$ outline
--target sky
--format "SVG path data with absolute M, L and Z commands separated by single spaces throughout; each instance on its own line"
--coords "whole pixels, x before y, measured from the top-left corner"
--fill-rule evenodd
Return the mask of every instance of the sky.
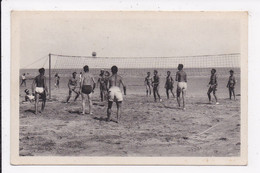
M 79 56 L 90 56 L 93 51 L 97 52 L 97 57 L 165 57 L 184 56 L 207 55 L 241 53 L 241 15 L 235 13 L 185 12 L 180 13 L 176 12 L 13 12 L 12 16 L 13 22 L 18 23 L 19 28 L 15 28 L 18 33 L 18 41 L 13 44 L 19 45 L 20 67 L 25 68 L 31 66 L 37 68 L 46 62 L 45 60 L 49 53 Z M 36 63 L 33 62 L 42 57 L 43 59 Z

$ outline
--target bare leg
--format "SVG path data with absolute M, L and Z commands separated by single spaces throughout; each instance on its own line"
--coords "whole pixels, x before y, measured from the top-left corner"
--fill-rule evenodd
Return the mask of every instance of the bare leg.
M 80 92 L 73 91 L 76 93 L 76 97 L 75 97 L 74 101 L 76 101 L 80 94 L 78 93 Z
M 180 109 L 180 90 L 177 89 L 177 100 L 178 106 Z
M 153 88 L 154 101 L 156 102 L 156 88 Z
M 212 91 L 211 86 L 208 90 L 207 94 L 208 96 L 209 102 L 211 102 L 211 93 Z
M 173 89 L 170 89 L 171 92 L 173 96 L 173 98 L 175 98 L 175 94 L 173 93 Z
M 93 114 L 92 109 L 92 104 L 93 106 L 92 99 L 92 94 L 91 93 L 87 95 L 88 99 L 89 107 L 89 113 L 92 114 Z
M 235 93 L 235 89 L 234 88 L 232 89 L 234 100 L 236 100 Z
M 167 87 L 166 90 L 167 99 L 169 99 L 169 89 Z
M 119 123 L 119 120 L 121 116 L 121 108 L 122 102 L 117 102 L 117 123 Z
M 72 92 L 71 91 L 70 89 L 69 92 L 69 96 L 67 98 L 66 102 L 68 103 L 71 97 Z
M 185 109 L 185 101 L 186 91 L 184 90 L 182 90 L 182 94 L 183 104 L 183 109 Z
M 82 98 L 82 113 L 84 116 L 85 112 L 85 97 L 83 93 L 81 94 Z
M 113 102 L 112 101 L 108 101 L 108 105 L 107 114 L 107 121 L 110 121 L 111 115 L 111 110 Z
M 215 98 L 216 102 L 218 102 L 218 101 L 215 91 L 213 91 L 213 95 Z
M 37 116 L 38 112 L 38 106 L 39 98 L 39 94 L 37 92 L 35 95 L 35 113 Z
M 229 95 L 230 101 L 232 98 L 232 90 L 233 89 L 229 88 Z

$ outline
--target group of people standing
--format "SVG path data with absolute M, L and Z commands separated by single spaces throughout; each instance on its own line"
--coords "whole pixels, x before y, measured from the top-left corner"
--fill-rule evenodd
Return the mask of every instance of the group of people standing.
M 183 64 L 179 64 L 178 67 L 178 71 L 177 71 L 175 80 L 178 82 L 177 85 L 177 100 L 179 108 L 181 107 L 181 100 L 180 96 L 182 95 L 183 103 L 183 109 L 185 109 L 185 97 L 187 86 L 187 75 L 185 71 L 183 69 Z M 147 72 L 147 76 L 144 81 L 146 86 L 146 94 L 147 96 L 151 95 L 151 90 L 153 90 L 154 101 L 157 102 L 157 96 L 160 102 L 162 101 L 161 97 L 159 93 L 160 79 L 157 70 L 154 70 L 154 75 L 155 76 L 151 77 L 150 72 Z M 167 75 L 166 80 L 164 87 L 166 90 L 167 99 L 169 99 L 169 91 L 172 95 L 174 99 L 175 97 L 175 95 L 173 91 L 174 85 L 174 81 L 171 75 L 171 71 L 167 71 Z
M 113 102 L 116 102 L 117 108 L 117 118 L 116 122 L 119 122 L 121 111 L 121 107 L 123 99 L 123 95 L 120 88 L 121 86 L 123 87 L 124 95 L 126 95 L 126 87 L 123 81 L 122 76 L 118 75 L 118 66 L 112 66 L 111 69 L 112 76 L 109 72 L 102 69 L 98 78 L 97 85 L 99 84 L 101 101 L 108 100 L 107 116 L 107 120 L 110 121 L 111 119 L 111 110 Z M 92 95 L 96 87 L 96 82 L 94 76 L 89 72 L 89 68 L 86 64 L 83 68 L 83 72 L 80 73 L 79 79 L 76 77 L 77 73 L 73 72 L 68 82 L 69 94 L 66 100 L 66 103 L 69 103 L 72 93 L 76 94 L 74 101 L 81 95 L 82 99 L 82 114 L 86 114 L 86 103 L 88 100 L 89 108 L 89 114 L 93 114 L 92 109 Z M 46 82 L 45 72 L 45 68 L 39 68 L 39 75 L 33 79 L 32 88 L 32 94 L 31 96 L 28 89 L 24 90 L 26 94 L 25 99 L 30 101 L 35 100 L 35 114 L 39 113 L 38 112 L 38 107 L 39 99 L 42 99 L 42 104 L 41 111 L 43 111 L 45 107 L 46 99 L 48 95 L 48 90 Z M 175 79 L 177 83 L 177 102 L 180 109 L 181 107 L 181 98 L 183 101 L 183 108 L 185 111 L 185 98 L 187 87 L 187 75 L 183 68 L 183 64 L 179 64 Z M 153 89 L 154 101 L 157 101 L 157 96 L 160 102 L 162 101 L 159 91 L 160 79 L 157 70 L 154 70 L 154 75 L 152 78 L 150 72 L 148 72 L 144 82 L 146 86 L 146 94 L 147 96 L 151 95 L 151 91 Z M 216 69 L 212 69 L 211 72 L 210 81 L 208 85 L 209 88 L 207 93 L 210 104 L 211 102 L 211 94 L 212 92 L 217 104 L 219 104 L 218 99 L 216 94 L 218 83 L 218 79 Z M 168 100 L 170 91 L 174 99 L 175 97 L 173 90 L 174 86 L 174 81 L 171 76 L 171 72 L 167 70 L 167 75 L 165 85 L 166 93 Z M 230 69 L 230 76 L 227 85 L 228 90 L 229 88 L 229 94 L 230 100 L 233 94 L 234 99 L 236 99 L 235 94 L 235 89 L 236 81 L 234 75 L 234 71 Z M 25 74 L 23 74 L 22 81 L 21 85 L 25 84 Z M 60 79 L 59 75 L 55 75 L 55 80 Z M 56 83 L 57 88 L 59 84 Z

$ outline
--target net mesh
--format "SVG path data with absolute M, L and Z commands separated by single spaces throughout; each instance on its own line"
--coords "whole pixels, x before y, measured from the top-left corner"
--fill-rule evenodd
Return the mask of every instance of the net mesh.
M 137 72 L 139 75 L 142 70 L 146 71 L 149 69 L 160 69 L 163 71 L 168 70 L 172 71 L 176 71 L 178 64 L 184 64 L 185 70 L 189 76 L 208 76 L 210 68 L 216 68 L 219 75 L 229 75 L 228 71 L 231 69 L 235 70 L 238 73 L 240 73 L 240 54 L 237 53 L 235 54 L 208 55 L 196 56 L 167 57 L 102 57 L 80 56 L 52 55 L 52 75 L 57 73 L 61 76 L 65 76 L 70 75 L 74 70 L 78 73 L 82 71 L 84 65 L 88 65 L 92 71 L 97 74 L 100 69 L 110 69 L 114 65 L 118 66 L 120 70 L 121 69 L 127 69 L 129 74 L 129 73 L 134 76 Z

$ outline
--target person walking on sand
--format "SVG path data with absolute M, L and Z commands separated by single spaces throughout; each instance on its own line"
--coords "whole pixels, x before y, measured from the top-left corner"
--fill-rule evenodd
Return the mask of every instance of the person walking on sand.
M 179 64 L 178 66 L 178 70 L 176 74 L 176 79 L 175 79 L 177 82 L 177 99 L 178 107 L 181 108 L 181 102 L 180 104 L 181 100 L 180 95 L 182 95 L 183 103 L 183 110 L 185 110 L 186 109 L 185 104 L 185 99 L 187 87 L 187 75 L 185 71 L 183 69 L 183 64 Z
M 41 98 L 42 99 L 42 103 L 41 112 L 43 112 L 45 107 L 46 99 L 46 98 L 48 94 L 48 89 L 46 83 L 46 77 L 44 76 L 45 72 L 45 70 L 44 68 L 40 68 L 39 71 L 40 74 L 34 78 L 32 85 L 32 92 L 34 93 L 35 97 L 35 114 L 39 113 L 38 112 L 38 108 L 39 98 Z
M 218 84 L 217 79 L 216 69 L 213 68 L 211 71 L 210 81 L 208 85 L 209 88 L 207 93 L 210 105 L 212 103 L 211 98 L 211 94 L 213 91 L 213 95 L 215 98 L 217 106 L 219 104 L 218 99 L 216 95 L 217 88 Z
M 22 86 L 24 84 L 26 88 L 26 76 L 24 72 L 22 76 L 21 75 L 22 80 L 20 86 Z
M 89 112 L 91 115 L 93 114 L 92 109 L 93 104 L 92 101 L 92 95 L 94 92 L 95 87 L 96 83 L 94 78 L 92 74 L 90 72 L 89 74 L 89 69 L 88 65 L 86 65 L 83 67 L 84 73 L 82 74 L 82 78 L 80 84 L 80 90 L 82 98 L 82 113 L 84 116 L 85 112 L 85 107 L 86 97 L 88 100 L 89 108 Z
M 173 98 L 175 98 L 175 96 L 173 92 L 174 85 L 174 81 L 172 77 L 171 76 L 171 72 L 169 71 L 167 71 L 167 74 L 165 86 L 166 91 L 167 99 L 169 99 L 169 90 L 172 94 Z
M 111 115 L 111 110 L 113 102 L 116 102 L 117 108 L 117 123 L 119 123 L 119 119 L 121 116 L 121 109 L 123 98 L 122 92 L 121 92 L 120 88 L 121 84 L 123 86 L 124 94 L 125 96 L 126 94 L 126 86 L 124 85 L 123 78 L 119 75 L 117 74 L 118 70 L 118 67 L 116 66 L 112 66 L 111 69 L 112 74 L 108 79 L 108 89 L 109 87 L 108 94 L 108 100 L 107 117 L 107 121 L 110 121 Z
M 227 85 L 228 90 L 229 88 L 229 97 L 231 101 L 232 97 L 232 93 L 235 101 L 236 99 L 235 94 L 235 90 L 236 80 L 234 75 L 234 71 L 232 70 L 230 70 L 230 75 Z
M 157 100 L 156 96 L 158 96 L 160 102 L 162 102 L 162 100 L 159 93 L 159 89 L 160 79 L 158 75 L 158 71 L 156 70 L 154 70 L 154 75 L 152 79 L 152 83 L 153 91 L 154 99 L 155 103 Z

